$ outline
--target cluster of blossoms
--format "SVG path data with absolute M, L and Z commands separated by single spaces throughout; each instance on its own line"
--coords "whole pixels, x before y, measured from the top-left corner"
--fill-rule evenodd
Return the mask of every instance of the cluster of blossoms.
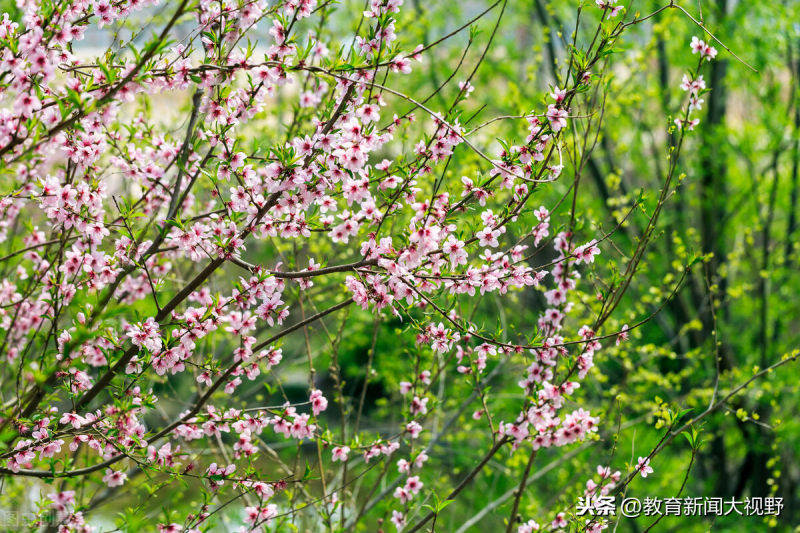
M 499 431 L 514 440 L 514 445 L 519 446 L 524 440 L 531 440 L 534 449 L 553 446 L 562 446 L 585 438 L 587 434 L 596 431 L 597 419 L 581 408 L 563 416 L 563 420 L 557 415 L 566 399 L 580 386 L 578 382 L 565 380 L 558 384 L 553 384 L 554 369 L 561 361 L 570 357 L 570 352 L 564 344 L 565 339 L 561 334 L 566 316 L 573 308 L 569 293 L 576 288 L 580 275 L 576 266 L 582 263 L 591 263 L 599 252 L 595 240 L 574 248 L 571 243 L 571 236 L 561 232 L 554 238 L 554 245 L 559 256 L 556 265 L 551 272 L 555 286 L 544 293 L 550 307 L 544 310 L 537 321 L 540 333 L 544 338 L 541 348 L 529 350 L 534 358 L 527 369 L 527 377 L 518 383 L 531 401 L 513 423 L 500 422 Z M 578 332 L 582 340 L 571 366 L 576 369 L 579 380 L 584 378 L 593 365 L 594 354 L 602 347 L 590 326 L 582 326 Z
M 400 253 L 399 260 L 378 259 L 378 265 L 385 267 L 387 277 L 367 276 L 364 283 L 351 276 L 346 282 L 355 300 L 366 308 L 370 303 L 380 310 L 395 299 L 435 306 L 427 294 L 441 287 L 436 275 L 449 266 L 450 270 L 442 286 L 452 294 L 504 293 L 513 288 L 540 287 L 549 274 L 554 288 L 543 292 L 549 306 L 538 320 L 539 333 L 544 338 L 540 348 L 531 349 L 535 360 L 528 368 L 528 378 L 520 383 L 526 394 L 537 399 L 524 408 L 515 423 L 499 423 L 498 433 L 518 447 L 529 440 L 535 448 L 566 445 L 581 440 L 596 430 L 598 420 L 582 408 L 560 417 L 556 414 L 579 385 L 569 380 L 559 385 L 551 385 L 552 369 L 569 355 L 560 332 L 566 315 L 573 307 L 568 295 L 580 279 L 579 266 L 593 263 L 600 251 L 596 239 L 576 247 L 572 242 L 572 235 L 562 231 L 553 240 L 556 256 L 552 270 L 536 270 L 523 264 L 528 246 L 516 245 L 506 252 L 493 252 L 499 245 L 508 217 L 499 217 L 490 208 L 481 212 L 482 227 L 471 239 L 484 249 L 478 258 L 485 261 L 479 268 L 467 258 L 465 242 L 453 235 L 455 227 L 436 223 L 437 212 L 447 215 L 447 210 L 437 209 L 435 199 L 411 223 L 413 249 Z M 543 124 L 537 115 L 530 115 L 527 145 L 511 146 L 489 175 L 489 182 L 501 178 L 500 189 L 508 189 L 513 199 L 528 198 L 528 185 L 516 175 L 531 176 L 537 162 L 548 162 L 547 152 L 556 149 L 557 135 L 567 124 L 566 90 L 555 88 Z M 455 312 L 445 313 L 447 323 L 429 324 L 417 336 L 417 344 L 428 345 L 434 353 L 446 354 L 455 349 L 458 372 L 470 381 L 485 372 L 489 359 L 517 354 L 524 348 L 481 336 Z M 418 475 L 410 476 L 412 465 L 420 466 L 428 456 L 424 453 L 397 461 L 399 471 L 407 475 L 406 484 L 396 487 L 394 495 L 405 508 L 393 510 L 392 522 L 400 529 L 405 526 L 407 506 L 424 484 Z M 429 388 L 431 371 L 427 369 L 411 380 L 400 383 L 402 394 L 414 393 L 409 404 L 409 414 L 420 419 L 428 413 L 429 398 L 415 393 Z M 601 346 L 591 329 L 585 326 L 579 332 L 582 348 L 576 359 L 579 377 L 583 379 L 593 364 L 593 355 Z M 534 211 L 536 223 L 530 232 L 535 247 L 550 235 L 550 212 L 543 206 Z M 482 206 L 492 195 L 465 176 L 463 197 L 474 196 Z M 544 165 L 540 177 L 545 173 L 553 180 L 561 174 L 561 165 Z M 418 438 L 420 425 L 414 421 L 405 428 L 412 440 Z M 413 277 L 425 266 L 425 283 L 419 284 Z M 417 258 L 429 249 L 439 254 L 422 261 Z M 415 287 L 412 291 L 390 292 L 394 287 Z M 478 410 L 473 418 L 479 419 L 489 414 Z M 420 229 L 415 223 L 420 219 L 429 224 Z M 578 79 L 589 80 L 585 72 Z M 463 274 L 454 268 L 463 265 Z
M 691 118 L 691 112 L 702 110 L 702 105 L 705 101 L 700 97 L 706 91 L 706 84 L 702 75 L 698 75 L 699 65 L 694 74 L 684 74 L 680 86 L 682 90 L 687 92 L 689 96 L 688 112 L 685 118 L 676 118 L 674 122 L 678 128 L 685 128 L 690 131 L 694 129 L 700 122 L 698 118 Z M 710 61 L 716 57 L 717 53 L 716 49 L 696 37 L 692 37 L 691 48 L 693 54 L 699 54 L 701 64 L 703 60 Z
M 342 472 L 339 482 L 348 488 L 347 468 L 357 461 L 398 472 L 392 489 L 392 521 L 399 530 L 440 474 L 427 474 L 429 418 L 445 404 L 430 391 L 453 368 L 450 379 L 483 393 L 488 372 L 504 361 L 524 362 L 523 401 L 495 427 L 486 401 L 472 418 L 486 421 L 500 443 L 546 449 L 575 443 L 597 431 L 598 419 L 582 408 L 565 411 L 602 347 L 596 330 L 603 324 L 582 324 L 579 283 L 600 252 L 600 240 L 557 229 L 548 206 L 530 207 L 534 192 L 563 175 L 562 136 L 569 132 L 572 100 L 594 80 L 586 66 L 564 88 L 554 87 L 545 108 L 527 115 L 527 136 L 488 157 L 471 143 L 457 108 L 474 91 L 470 79 L 460 81 L 458 96 L 449 112 L 425 110 L 425 119 L 394 112 L 390 99 L 416 101 L 384 86 L 390 78 L 409 74 L 427 49 L 400 43 L 395 31 L 402 0 L 371 0 L 363 13 L 365 25 L 347 50 L 301 29 L 314 14 L 334 8 L 311 0 L 178 2 L 159 37 L 134 55 L 114 52 L 86 61 L 72 51 L 87 30 L 125 20 L 158 2 L 101 0 L 56 3 L 20 2 L 19 16 L 0 19 L 0 96 L 0 158 L 10 177 L 0 197 L 0 238 L 14 248 L 0 283 L 0 320 L 6 369 L 15 375 L 14 400 L 2 406 L 0 475 L 88 481 L 110 492 L 135 482 L 143 471 L 196 480 L 213 500 L 232 488 L 245 500 L 239 516 L 244 531 L 261 530 L 282 520 L 295 498 L 277 501 L 289 482 L 311 489 L 300 472 L 276 480 L 252 465 L 275 441 L 317 448 L 322 489 L 319 512 L 323 518 L 348 498 L 327 489 L 321 449 Z M 398 317 L 415 330 L 418 358 L 399 378 L 404 415 L 387 432 L 358 432 L 359 408 L 353 433 L 336 433 L 328 416 L 330 393 L 318 378 L 308 327 L 351 305 L 378 317 Z M 465 301 L 537 290 L 546 303 L 535 324 L 537 342 L 493 337 L 463 312 Z M 92 531 L 85 517 L 95 502 L 77 500 L 84 491 L 62 490 L 42 498 L 58 515 L 60 531 Z M 283 385 L 298 359 L 296 343 L 280 343 L 291 333 L 305 334 L 309 379 L 301 401 L 290 401 Z M 162 94 L 174 99 L 189 92 L 188 117 L 182 129 L 146 112 Z M 459 151 L 476 153 L 485 168 L 442 186 L 439 171 Z M 252 140 L 253 130 L 265 130 L 279 98 L 292 98 L 294 118 L 280 135 Z M 206 503 L 179 522 L 159 524 L 160 531 L 200 531 L 214 514 Z M 685 78 L 693 111 L 702 105 L 703 77 Z M 277 407 L 252 406 L 266 382 L 282 399 Z M 260 23 L 270 42 L 258 48 L 243 43 Z M 164 46 L 179 23 L 189 27 L 184 40 Z M 166 402 L 164 390 L 191 387 L 192 393 Z M 343 418 L 349 417 L 340 382 L 334 392 Z M 706 59 L 717 52 L 700 41 L 691 45 Z M 614 18 L 622 7 L 598 0 L 596 4 Z M 255 250 L 268 258 L 255 265 L 243 259 Z M 533 256 L 544 250 L 555 257 L 544 265 Z M 9 229 L 27 225 L 31 230 L 19 237 Z M 552 528 L 567 525 L 561 512 Z M 539 529 L 531 520 L 520 531 Z M 335 306 L 328 297 L 344 294 Z

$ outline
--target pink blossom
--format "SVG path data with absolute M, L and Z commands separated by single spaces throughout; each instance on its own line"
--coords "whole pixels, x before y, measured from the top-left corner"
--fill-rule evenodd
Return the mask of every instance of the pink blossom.
M 655 470 L 650 466 L 650 462 L 649 458 L 639 457 L 636 467 L 636 470 L 640 473 L 641 477 L 645 478 Z
M 334 462 L 338 461 L 345 462 L 347 461 L 347 457 L 351 449 L 347 446 L 341 446 L 333 448 L 332 453 L 332 461 Z

